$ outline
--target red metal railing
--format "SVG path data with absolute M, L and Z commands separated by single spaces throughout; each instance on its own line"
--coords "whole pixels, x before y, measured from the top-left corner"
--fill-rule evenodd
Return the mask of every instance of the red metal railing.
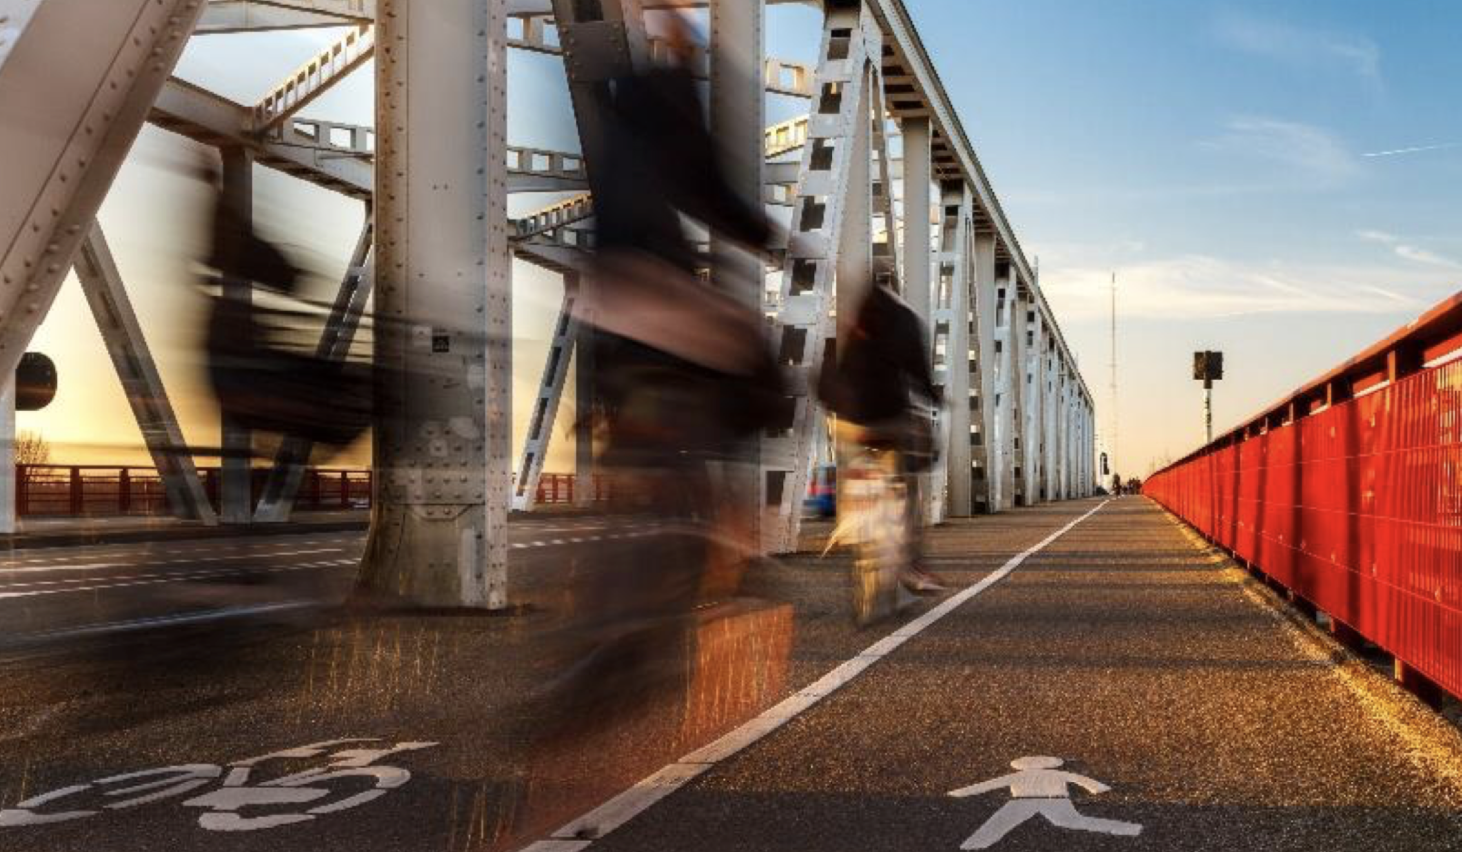
M 1462 354 L 1462 297 L 1461 293 L 1397 333 L 1194 454 L 1148 478 L 1143 491 L 1208 537 L 1315 607 L 1395 656 L 1400 673 L 1417 674 L 1462 697 L 1462 360 L 1450 360 Z
M 156 470 L 148 467 L 89 465 L 22 465 L 16 469 L 17 512 L 21 517 L 63 516 L 162 516 L 170 514 L 164 486 Z M 373 479 L 369 470 L 328 470 L 308 469 L 305 474 L 295 504 L 297 510 L 337 510 L 370 507 Z M 218 468 L 199 469 L 208 497 L 217 509 L 219 474 Z M 267 469 L 254 470 L 254 494 L 256 501 L 268 474 Z
M 143 516 L 164 516 L 170 514 L 164 486 L 155 468 L 105 465 L 44 465 L 17 465 L 17 511 L 21 517 Z M 332 470 L 308 469 L 305 474 L 295 501 L 295 510 L 336 510 L 371 507 L 372 478 L 369 470 Z M 573 504 L 575 496 L 575 475 L 543 473 L 538 483 L 537 504 Z M 217 508 L 219 504 L 219 468 L 198 469 L 210 502 Z M 603 477 L 593 476 L 593 502 L 608 500 L 608 481 Z M 257 502 L 269 471 L 256 468 L 253 478 L 254 498 Z
M 575 502 L 575 476 L 570 474 L 542 473 L 539 480 L 535 500 L 537 505 L 571 504 Z M 595 475 L 591 478 L 593 490 L 592 502 L 601 502 L 608 499 L 608 483 L 603 477 Z

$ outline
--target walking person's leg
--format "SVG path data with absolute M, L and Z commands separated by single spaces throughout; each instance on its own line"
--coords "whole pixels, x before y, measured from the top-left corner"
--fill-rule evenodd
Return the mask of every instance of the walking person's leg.
M 961 845 L 960 850 L 978 850 L 990 848 L 1000 841 L 1012 830 L 1027 821 L 1041 810 L 1041 806 L 1046 800 L 1015 799 L 1010 801 L 992 816 L 969 838 Z
M 1044 799 L 1038 812 L 1054 825 L 1067 829 L 1123 836 L 1137 836 L 1141 831 L 1141 825 L 1119 821 L 1090 817 L 1079 813 L 1069 799 Z

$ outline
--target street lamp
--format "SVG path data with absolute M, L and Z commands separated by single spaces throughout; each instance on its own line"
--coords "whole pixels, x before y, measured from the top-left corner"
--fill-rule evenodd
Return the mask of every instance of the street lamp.
M 1223 352 L 1202 351 L 1194 353 L 1194 379 L 1204 383 L 1204 403 L 1206 438 L 1206 443 L 1213 443 L 1212 413 L 1212 392 L 1213 382 L 1223 378 Z

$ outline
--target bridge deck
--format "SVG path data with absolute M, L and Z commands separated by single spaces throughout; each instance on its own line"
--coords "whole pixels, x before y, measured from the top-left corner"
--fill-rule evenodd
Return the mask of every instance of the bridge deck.
M 990 848 L 1020 849 L 1456 849 L 1462 832 L 1462 739 L 1453 723 L 1411 699 L 1370 666 L 1282 611 L 1262 587 L 1204 548 L 1145 499 L 1070 503 L 951 523 L 932 536 L 933 567 L 969 592 L 958 605 L 923 604 L 894 623 L 858 632 L 847 623 L 845 574 L 836 561 L 799 557 L 753 583 L 768 598 L 791 603 L 794 629 L 786 633 L 786 607 L 748 606 L 701 635 L 710 674 L 692 682 L 633 729 L 590 740 L 593 749 L 566 756 L 534 739 L 550 609 L 510 618 L 361 613 L 300 631 L 219 641 L 116 646 L 108 654 L 19 660 L 0 669 L 0 807 L 55 789 L 127 771 L 188 763 L 219 764 L 328 739 L 369 736 L 439 744 L 382 761 L 411 770 L 410 782 L 354 809 L 279 828 L 226 834 L 199 828 L 200 808 L 169 800 L 55 824 L 0 828 L 0 849 L 511 849 L 505 825 L 537 837 L 570 828 L 542 850 L 954 850 L 1011 799 L 1006 788 L 958 799 L 946 792 L 1007 774 L 1011 760 L 1040 754 L 1063 758 L 1067 769 L 1111 786 L 1103 795 L 1076 789 L 1071 803 L 1082 815 L 1142 825 L 1138 837 L 1060 830 L 1037 817 Z M 668 793 L 641 786 L 593 814 L 596 805 L 668 765 L 661 778 L 691 778 Z M 49 813 L 83 805 L 84 791 L 34 810 Z M 753 719 L 788 695 L 773 721 Z M 689 754 L 727 731 L 720 748 Z M 1042 799 L 1018 807 L 1056 807 L 1060 800 Z M 1046 543 L 1007 573 L 1011 559 Z

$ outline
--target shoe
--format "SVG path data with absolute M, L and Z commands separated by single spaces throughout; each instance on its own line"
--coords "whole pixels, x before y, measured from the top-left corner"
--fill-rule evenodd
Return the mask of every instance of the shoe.
M 900 578 L 901 583 L 908 591 L 918 594 L 929 594 L 947 591 L 948 587 L 944 585 L 932 575 L 920 569 L 915 568 L 904 571 Z

